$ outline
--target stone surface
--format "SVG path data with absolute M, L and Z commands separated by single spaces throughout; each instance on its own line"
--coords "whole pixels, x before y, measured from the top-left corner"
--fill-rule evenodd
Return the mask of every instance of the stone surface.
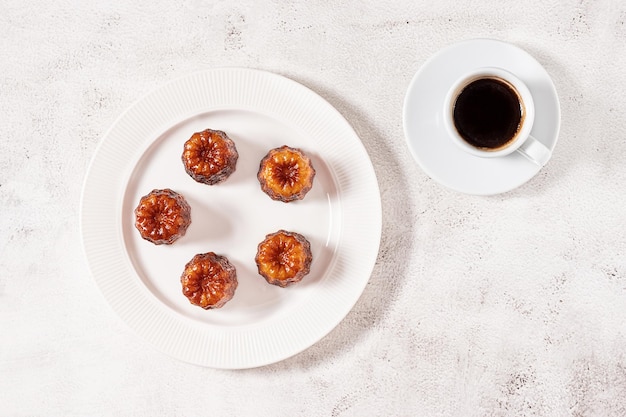
M 626 163 L 626 4 L 617 0 L 500 2 L 416 1 L 223 1 L 79 2 L 64 0 L 45 2 L 4 0 L 0 18 L 0 246 L 0 416 L 189 416 L 214 415 L 300 416 L 626 416 Z M 167 357 L 140 339 L 111 311 L 90 276 L 81 250 L 78 209 L 84 175 L 100 138 L 120 113 L 141 96 L 175 77 L 215 66 L 243 66 L 273 71 L 302 82 L 332 103 L 354 127 L 369 152 L 379 180 L 383 205 L 383 231 L 380 252 L 369 284 L 353 310 L 339 326 L 315 346 L 287 360 L 263 368 L 233 372 L 202 368 Z M 429 56 L 451 43 L 481 36 L 515 43 L 535 56 L 553 77 L 561 100 L 562 126 L 555 156 L 537 177 L 512 192 L 492 197 L 469 196 L 449 191 L 428 178 L 411 159 L 403 137 L 401 108 L 409 80 Z

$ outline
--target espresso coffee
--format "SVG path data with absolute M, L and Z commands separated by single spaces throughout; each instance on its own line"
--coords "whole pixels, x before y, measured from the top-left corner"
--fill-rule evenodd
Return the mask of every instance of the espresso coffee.
M 468 84 L 457 97 L 453 110 L 453 121 L 458 132 L 465 141 L 474 147 L 489 151 L 494 151 L 504 148 L 515 139 L 516 135 L 520 128 L 523 120 L 523 106 L 519 96 L 515 89 L 505 81 L 492 77 L 478 79 Z

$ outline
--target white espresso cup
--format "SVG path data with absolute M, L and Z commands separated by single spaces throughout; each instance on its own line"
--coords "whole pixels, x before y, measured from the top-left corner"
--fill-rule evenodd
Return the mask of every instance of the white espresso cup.
M 444 100 L 443 121 L 447 131 L 453 142 L 463 150 L 475 156 L 488 158 L 505 156 L 517 151 L 539 166 L 545 165 L 551 156 L 551 150 L 531 135 L 535 114 L 533 97 L 528 88 L 520 79 L 513 74 L 500 68 L 484 67 L 464 74 L 451 86 Z

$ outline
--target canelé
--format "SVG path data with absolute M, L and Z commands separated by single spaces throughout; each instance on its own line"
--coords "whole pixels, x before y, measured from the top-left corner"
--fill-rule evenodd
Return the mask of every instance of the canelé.
M 300 149 L 290 147 L 285 145 L 281 147 L 270 150 L 261 161 L 257 175 L 262 190 L 274 200 L 285 202 L 290 202 L 303 199 L 307 193 L 311 190 L 316 172 L 309 157 Z
M 267 235 L 265 239 L 258 245 L 257 252 L 255 259 L 259 274 L 270 284 L 285 287 L 301 281 L 310 271 L 312 259 L 312 254 L 309 241 L 303 235 L 293 232 L 283 230 L 279 230 L 278 232 Z
M 236 269 L 225 256 L 218 255 L 212 252 L 201 254 L 197 254 L 187 263 L 181 276 L 182 292 L 187 297 L 191 304 L 196 305 L 205 309 L 215 309 L 223 307 L 234 295 L 238 285 Z
M 207 129 L 206 130 L 195 133 L 185 142 L 182 155 L 182 161 L 186 171 L 195 181 L 210 185 L 214 185 L 224 181 L 236 170 L 236 166 L 239 155 L 234 142 L 223 131 Z
M 135 226 L 143 239 L 147 240 L 157 245 L 164 244 L 171 244 L 181 237 L 185 235 L 187 229 L 191 222 L 191 208 L 183 196 L 170 189 L 155 189 L 148 194 L 142 197 L 138 205 L 134 211 L 135 215 Z

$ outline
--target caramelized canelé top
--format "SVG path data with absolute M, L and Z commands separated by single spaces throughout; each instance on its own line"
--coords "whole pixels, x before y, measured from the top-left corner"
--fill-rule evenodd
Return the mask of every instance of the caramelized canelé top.
M 185 142 L 183 152 L 181 157 L 186 171 L 193 179 L 199 182 L 211 185 L 217 184 L 225 180 L 235 171 L 238 158 L 238 153 L 234 142 L 223 132 L 218 130 L 206 129 L 206 130 L 195 133 Z
M 191 222 L 191 210 L 189 205 L 182 195 L 175 192 L 170 189 L 156 189 L 141 198 L 139 203 L 135 210 L 135 226 L 143 238 L 157 245 L 164 244 L 171 244 L 185 234 L 187 229 Z
M 285 145 L 281 147 L 270 150 L 266 156 L 261 161 L 257 177 L 261 185 L 262 190 L 273 199 L 278 201 L 289 202 L 303 199 L 306 194 L 311 190 L 316 172 L 309 157 L 301 150 L 296 148 L 292 148 Z
M 267 235 L 265 239 L 258 245 L 256 258 L 255 259 L 258 269 L 259 274 L 265 278 L 268 283 L 284 287 L 295 283 L 301 281 L 303 277 L 309 273 L 312 260 L 312 254 L 309 241 L 302 235 L 294 232 L 290 232 L 283 230 L 279 230 L 278 232 Z
M 201 307 L 205 309 L 212 309 L 221 308 L 233 297 L 238 284 L 235 267 L 229 261 L 225 256 L 218 255 L 212 252 L 195 255 L 185 266 L 184 272 L 181 276 L 182 292 L 188 299 L 190 303 Z

